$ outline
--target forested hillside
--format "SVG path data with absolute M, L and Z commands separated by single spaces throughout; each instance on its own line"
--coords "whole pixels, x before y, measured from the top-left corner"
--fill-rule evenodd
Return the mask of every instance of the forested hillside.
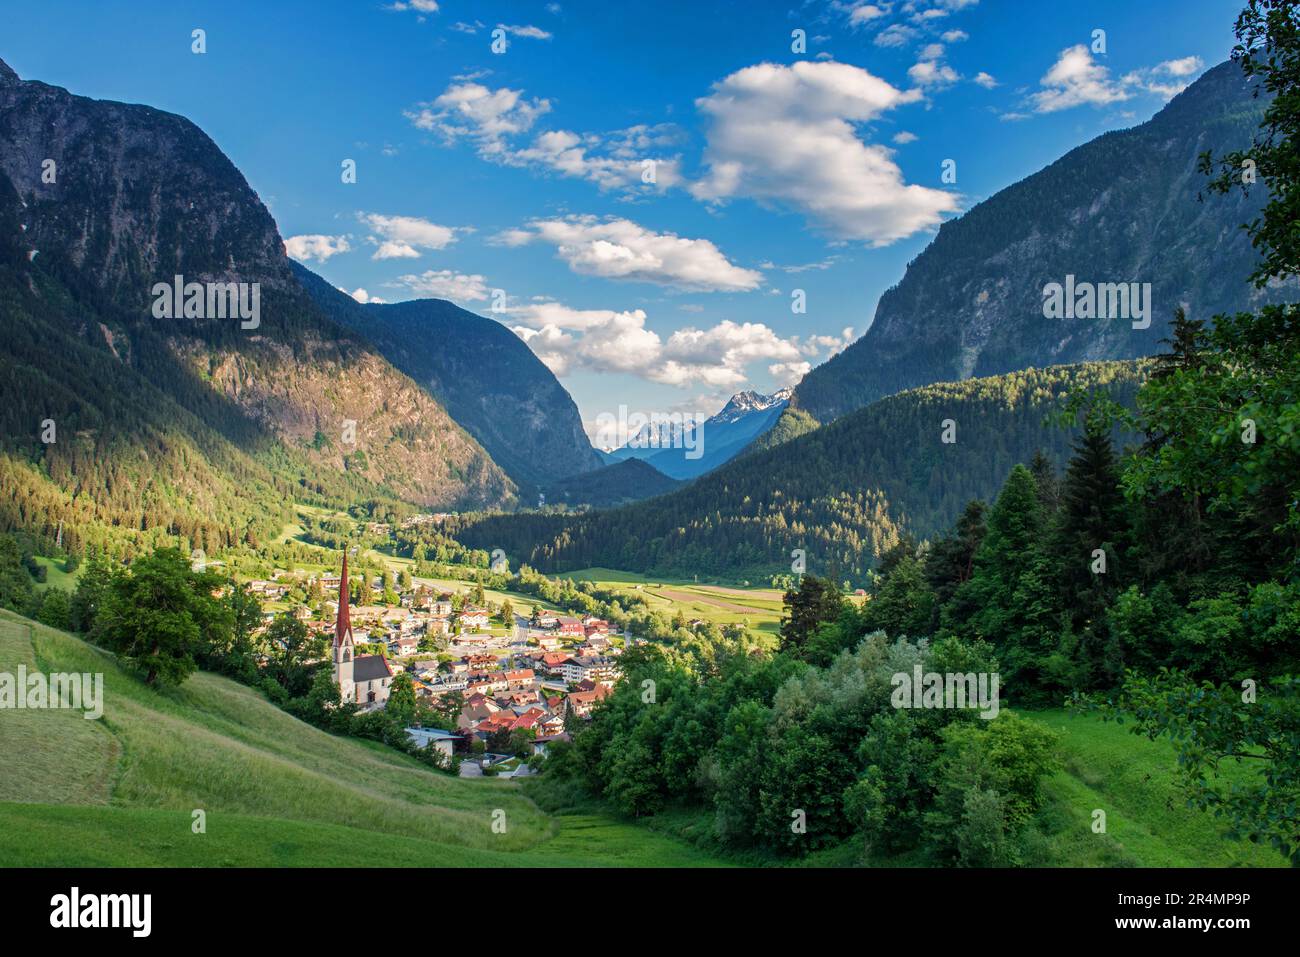
M 295 280 L 273 220 L 238 171 L 203 133 L 183 118 L 143 107 L 82 98 L 37 82 L 24 82 L 0 62 L 0 302 L 6 334 L 0 340 L 0 452 L 7 482 L 0 522 L 52 540 L 63 522 L 66 543 L 88 538 L 145 539 L 178 535 L 204 550 L 277 532 L 293 499 L 349 504 L 378 496 L 444 508 L 510 504 L 515 485 L 433 399 L 359 337 L 327 319 Z M 154 286 L 180 275 L 185 282 L 257 284 L 261 294 L 257 322 L 205 314 L 156 318 Z
M 876 558 L 906 533 L 923 538 L 947 527 L 969 500 L 993 496 L 1013 464 L 1031 460 L 1038 451 L 1057 466 L 1067 458 L 1074 431 L 1056 425 L 1053 416 L 1071 389 L 1100 390 L 1122 403 L 1131 403 L 1142 376 L 1137 364 L 1114 362 L 1022 371 L 994 377 L 928 386 L 889 397 L 836 422 L 763 451 L 745 455 L 677 492 L 616 510 L 573 516 L 530 514 L 464 517 L 452 526 L 464 542 L 478 548 L 504 548 L 512 558 L 552 572 L 595 566 L 678 575 L 759 576 L 790 573 L 793 549 L 804 549 L 808 569 L 861 581 Z
M 602 462 L 585 434 L 576 404 L 554 375 L 523 341 L 501 323 L 475 314 L 444 300 L 424 299 L 398 303 L 359 303 L 299 264 L 294 264 L 295 274 L 329 316 L 373 342 L 390 362 L 424 387 L 443 404 L 456 422 L 470 432 L 517 484 L 534 486 L 597 469 Z

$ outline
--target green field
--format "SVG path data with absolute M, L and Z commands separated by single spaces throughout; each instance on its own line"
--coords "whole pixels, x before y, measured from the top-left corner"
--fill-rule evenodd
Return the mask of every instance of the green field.
M 778 633 L 782 610 L 782 592 L 776 589 L 742 588 L 697 583 L 687 580 L 653 580 L 640 575 L 603 568 L 589 568 L 563 575 L 581 581 L 590 581 L 604 588 L 644 598 L 651 609 L 671 618 L 681 612 L 688 620 L 699 619 L 713 622 L 719 625 L 743 624 L 752 630 L 774 636 Z
M 118 668 L 110 657 L 75 638 L 0 611 L 0 670 L 14 672 L 19 664 L 44 671 L 103 672 L 105 680 L 104 716 L 96 722 L 65 710 L 0 711 L 0 866 L 89 864 L 207 866 L 303 865 L 696 866 L 720 863 L 714 857 L 670 837 L 599 814 L 547 815 L 510 780 L 450 778 L 377 744 L 331 736 L 280 711 L 253 690 L 212 674 L 197 673 L 178 689 L 152 691 Z M 191 833 L 192 811 L 206 811 L 206 834 Z M 493 812 L 505 812 L 505 834 L 492 831 Z
M 45 567 L 47 576 L 45 583 L 36 583 L 34 587 L 41 589 L 56 587 L 69 591 L 74 590 L 84 566 L 79 565 L 77 569 L 71 573 L 64 571 L 64 560 L 51 558 L 43 556 L 34 556 L 34 561 Z

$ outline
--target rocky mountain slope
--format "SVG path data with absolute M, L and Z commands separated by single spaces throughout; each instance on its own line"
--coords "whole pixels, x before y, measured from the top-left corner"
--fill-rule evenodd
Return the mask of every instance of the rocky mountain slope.
M 474 438 L 457 425 L 442 406 L 360 336 L 330 320 L 303 289 L 291 267 L 273 219 L 240 173 L 203 132 L 185 118 L 146 107 L 84 98 L 39 82 L 25 82 L 0 61 L 0 193 L 13 196 L 8 242 L 18 250 L 3 277 L 6 322 L 47 340 L 49 359 L 30 349 L 18 354 L 16 338 L 6 337 L 0 349 L 7 364 L 60 387 L 69 372 L 52 361 L 53 354 L 88 350 L 120 367 L 94 394 L 72 389 L 64 417 L 101 421 L 123 445 L 147 443 L 147 436 L 133 429 L 140 411 L 139 377 L 150 381 L 155 410 L 166 413 L 170 440 L 204 443 L 216 435 L 310 491 L 344 476 L 352 488 L 388 493 L 429 507 L 453 508 L 509 505 L 516 487 Z M 2 386 L 4 404 L 25 414 L 5 438 L 7 451 L 36 458 L 47 474 L 65 474 L 69 483 L 88 464 L 74 460 L 68 443 L 34 443 L 36 397 L 18 394 L 12 378 Z M 255 318 L 221 315 L 210 283 L 240 283 L 248 307 L 256 283 L 258 295 Z M 168 318 L 158 286 L 172 282 L 201 284 L 198 297 Z M 133 477 L 147 497 L 151 479 L 146 470 Z
M 332 318 L 365 336 L 393 364 L 435 396 L 457 422 L 472 434 L 517 484 L 535 487 L 597 468 L 603 463 L 585 435 L 576 404 L 554 375 L 519 338 L 505 326 L 443 300 L 424 299 L 398 303 L 362 305 L 301 265 L 293 264 L 300 281 Z
M 1030 177 L 1003 190 L 941 227 L 934 241 L 909 266 L 900 283 L 882 295 L 872 324 L 862 339 L 809 373 L 797 387 L 793 404 L 824 423 L 897 390 L 930 383 L 1082 360 L 1140 357 L 1159 352 L 1175 307 L 1185 303 L 1194 319 L 1252 307 L 1272 294 L 1254 293 L 1245 281 L 1257 257 L 1240 225 L 1250 220 L 1263 201 L 1263 185 L 1251 195 L 1199 196 L 1207 179 L 1197 171 L 1198 155 L 1209 149 L 1216 155 L 1248 145 L 1263 108 L 1237 66 L 1229 61 L 1208 71 L 1144 124 L 1098 137 Z M 1064 282 L 1069 274 L 1081 283 L 1151 283 L 1150 328 L 1137 329 L 1129 319 L 1044 319 L 1044 286 Z

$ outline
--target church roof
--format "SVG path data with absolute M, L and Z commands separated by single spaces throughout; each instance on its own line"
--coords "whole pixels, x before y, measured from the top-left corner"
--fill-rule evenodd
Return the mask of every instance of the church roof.
M 354 662 L 353 677 L 354 682 L 361 682 L 379 679 L 392 676 L 392 672 L 386 659 L 381 655 L 363 655 L 355 658 Z

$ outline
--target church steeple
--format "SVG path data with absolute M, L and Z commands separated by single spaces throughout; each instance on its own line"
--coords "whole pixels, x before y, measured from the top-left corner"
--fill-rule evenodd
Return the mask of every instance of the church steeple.
M 350 620 L 348 572 L 347 561 L 347 552 L 345 547 L 340 582 L 339 600 L 334 642 L 336 649 L 344 644 L 353 644 Z

